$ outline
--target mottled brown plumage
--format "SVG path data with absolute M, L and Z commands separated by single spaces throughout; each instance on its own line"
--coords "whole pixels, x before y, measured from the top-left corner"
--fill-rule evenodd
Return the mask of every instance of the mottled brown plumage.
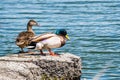
M 36 21 L 32 20 L 30 20 L 27 25 L 27 31 L 24 31 L 20 33 L 19 34 L 16 39 L 16 45 L 20 47 L 21 48 L 21 52 L 24 52 L 23 48 L 27 46 L 29 43 L 29 39 L 33 38 L 35 35 L 34 31 L 32 30 L 32 26 L 38 26 L 38 23 Z

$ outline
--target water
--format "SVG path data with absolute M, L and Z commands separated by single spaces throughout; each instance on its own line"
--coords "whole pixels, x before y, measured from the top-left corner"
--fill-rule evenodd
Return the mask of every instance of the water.
M 67 30 L 71 40 L 67 42 L 67 44 L 63 47 L 59 49 L 54 49 L 54 51 L 59 52 L 69 52 L 79 56 L 82 58 L 82 80 L 120 80 L 120 49 L 120 0 L 11 0 L 2 0 L 0 3 L 0 47 L 0 54 L 1 56 L 12 53 L 15 53 L 19 51 L 19 49 L 15 44 L 15 39 L 19 32 L 23 31 L 26 29 L 26 25 L 29 20 L 29 19 L 33 19 L 39 22 L 41 26 L 42 27 L 33 27 L 34 30 L 37 35 L 42 33 L 49 32 L 53 32 L 57 29 L 61 28 L 65 28 Z

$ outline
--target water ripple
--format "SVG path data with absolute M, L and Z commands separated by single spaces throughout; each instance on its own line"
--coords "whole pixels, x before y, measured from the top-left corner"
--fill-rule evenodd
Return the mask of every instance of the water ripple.
M 41 27 L 33 27 L 34 30 L 37 35 L 40 34 L 48 32 L 54 32 L 56 29 L 63 28 L 67 29 L 69 35 L 71 39 L 64 47 L 57 49 L 52 49 L 56 52 L 70 52 L 81 57 L 83 62 L 82 65 L 83 65 L 82 74 L 83 72 L 82 79 L 84 78 L 88 80 L 96 79 L 107 80 L 118 80 L 120 77 L 119 78 L 120 68 L 119 60 L 120 54 L 119 56 L 120 50 L 119 51 L 120 43 L 120 12 L 120 1 L 118 0 L 65 0 L 31 0 L 33 1 L 25 0 L 2 0 L 0 3 L 0 34 L 0 47 L 0 56 L 7 55 L 5 54 L 15 53 L 19 51 L 19 49 L 15 44 L 15 39 L 19 32 L 27 30 L 26 29 L 26 25 L 29 19 L 34 19 L 39 23 L 40 23 Z M 104 66 L 107 64 L 107 68 L 107 70 L 106 71 Z M 109 64 L 106 63 L 108 62 L 112 62 L 113 63 Z

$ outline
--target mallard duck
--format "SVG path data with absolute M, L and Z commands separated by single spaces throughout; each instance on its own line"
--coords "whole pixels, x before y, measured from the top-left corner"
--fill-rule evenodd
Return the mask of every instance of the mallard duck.
M 17 46 L 19 46 L 21 48 L 21 52 L 24 52 L 23 48 L 27 46 L 29 43 L 29 39 L 30 39 L 35 36 L 35 34 L 33 30 L 32 31 L 32 26 L 39 26 L 37 22 L 33 20 L 29 20 L 28 24 L 27 25 L 27 31 L 24 31 L 20 33 L 19 34 L 17 37 L 15 42 Z
M 33 49 L 40 50 L 40 54 L 44 54 L 43 53 L 42 49 L 47 49 L 48 50 L 50 55 L 55 56 L 56 54 L 50 50 L 53 48 L 58 48 L 64 46 L 66 42 L 69 38 L 67 34 L 67 31 L 64 29 L 58 29 L 58 31 L 57 29 L 55 33 L 49 33 L 41 34 L 41 35 L 36 37 L 32 39 L 31 38 L 31 42 L 27 48 L 29 49 Z

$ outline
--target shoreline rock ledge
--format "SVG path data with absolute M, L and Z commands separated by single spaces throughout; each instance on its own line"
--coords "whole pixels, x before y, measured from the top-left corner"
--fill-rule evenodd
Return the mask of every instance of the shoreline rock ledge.
M 58 56 L 42 55 L 37 54 L 31 55 L 27 53 L 23 54 L 14 54 L 6 56 L 0 57 L 0 80 L 80 80 L 81 72 L 81 61 L 80 57 L 74 55 L 69 53 L 65 53 Z

